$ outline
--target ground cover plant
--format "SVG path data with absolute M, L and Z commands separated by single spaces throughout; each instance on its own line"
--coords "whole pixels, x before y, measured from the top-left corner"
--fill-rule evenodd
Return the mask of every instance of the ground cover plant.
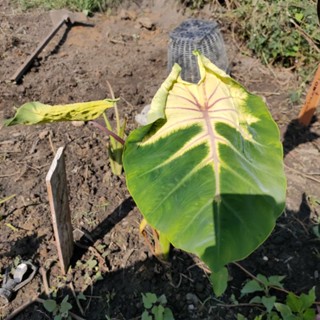
M 312 320 L 316 319 L 316 309 L 312 306 L 316 303 L 315 288 L 311 288 L 307 294 L 302 294 L 298 296 L 292 292 L 289 292 L 283 288 L 282 280 L 286 277 L 273 275 L 268 278 L 260 274 L 258 276 L 246 283 L 241 290 L 241 294 L 242 296 L 255 293 L 256 295 L 249 302 L 253 304 L 257 303 L 261 304 L 265 307 L 265 311 L 259 315 L 255 317 L 255 320 L 263 319 L 282 320 L 297 320 L 301 319 L 306 320 Z M 278 302 L 277 300 L 277 296 L 271 293 L 272 290 L 286 293 L 286 298 L 284 303 Z M 236 320 L 245 320 L 246 318 L 239 313 Z
M 292 67 L 301 72 L 305 68 L 318 60 L 320 51 L 318 47 L 320 39 L 320 33 L 318 25 L 318 20 L 316 8 L 316 1 L 307 1 L 303 2 L 297 1 L 269 1 L 257 1 L 255 5 L 250 1 L 242 1 L 238 4 L 234 3 L 235 7 L 234 12 L 236 20 L 242 30 L 241 34 L 248 47 L 263 60 L 267 63 L 280 63 L 287 67 Z

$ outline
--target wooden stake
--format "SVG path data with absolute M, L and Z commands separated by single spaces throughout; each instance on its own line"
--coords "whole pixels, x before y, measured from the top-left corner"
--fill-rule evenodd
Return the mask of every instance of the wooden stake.
M 64 148 L 60 147 L 57 152 L 46 177 L 46 181 L 51 212 L 54 232 L 58 254 L 61 267 L 63 274 L 66 274 L 69 266 L 73 251 L 73 238 L 71 220 L 68 198 L 67 181 L 66 176 L 64 156 Z
M 320 102 L 320 63 L 319 65 L 315 75 L 311 86 L 308 92 L 305 103 L 300 112 L 298 118 L 299 123 L 307 127 L 310 123 L 313 115 L 316 109 Z

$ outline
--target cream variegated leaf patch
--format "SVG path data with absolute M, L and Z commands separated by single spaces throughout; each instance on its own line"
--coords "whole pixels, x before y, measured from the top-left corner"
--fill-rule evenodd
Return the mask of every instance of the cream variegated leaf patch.
M 23 105 L 18 109 L 14 117 L 5 121 L 5 125 L 9 126 L 11 125 L 22 124 L 29 125 L 38 124 L 61 121 L 87 121 L 92 120 L 100 116 L 105 110 L 114 106 L 114 103 L 118 100 L 108 99 L 103 100 L 79 103 L 52 106 L 40 103 L 41 102 L 30 102 Z
M 154 134 L 140 144 L 141 147 L 155 143 L 159 140 L 168 137 L 176 131 L 185 129 L 194 126 L 199 126 L 201 129 L 198 134 L 194 136 L 185 144 L 161 164 L 161 166 L 167 165 L 175 159 L 182 156 L 189 150 L 199 145 L 204 144 L 208 147 L 209 151 L 206 157 L 194 168 L 197 170 L 202 167 L 208 165 L 212 165 L 215 175 L 216 186 L 215 189 L 217 196 L 220 192 L 219 173 L 221 161 L 219 154 L 219 144 L 226 144 L 237 153 L 239 153 L 236 147 L 231 144 L 224 136 L 218 133 L 215 124 L 222 123 L 232 127 L 246 140 L 253 141 L 252 137 L 248 129 L 249 124 L 256 123 L 259 119 L 251 115 L 245 118 L 241 112 L 242 105 L 245 105 L 248 93 L 236 87 L 231 87 L 222 81 L 212 73 L 206 73 L 203 65 L 201 74 L 205 74 L 205 80 L 196 85 L 185 82 L 180 79 L 168 93 L 165 109 L 165 113 L 166 123 Z M 180 69 L 176 64 L 175 68 Z
M 265 240 L 274 227 L 276 219 L 284 209 L 286 184 L 283 167 L 283 154 L 278 129 L 262 99 L 251 94 L 238 83 L 197 52 L 201 80 L 196 84 L 185 82 L 180 77 L 180 67 L 176 65 L 153 99 L 148 116 L 149 124 L 132 132 L 126 142 L 124 154 L 124 164 L 128 188 L 138 206 L 148 223 L 165 235 L 174 246 L 196 254 L 214 271 L 220 271 L 225 264 L 246 257 Z

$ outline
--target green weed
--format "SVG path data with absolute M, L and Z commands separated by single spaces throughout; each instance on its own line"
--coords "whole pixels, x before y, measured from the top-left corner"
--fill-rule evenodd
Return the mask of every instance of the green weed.
M 285 67 L 289 67 L 307 75 L 313 67 L 313 63 L 319 61 L 320 55 L 319 45 L 320 41 L 320 32 L 316 8 L 316 1 L 312 0 L 301 1 L 291 0 L 244 0 L 240 2 L 236 1 L 231 1 L 232 5 L 231 15 L 229 16 L 237 27 L 235 28 L 238 38 L 244 40 L 248 47 L 265 63 L 280 64 Z
M 235 0 L 218 1 L 208 0 L 180 0 L 181 3 L 192 9 L 200 9 L 206 4 L 210 3 L 215 5 L 215 14 L 218 19 L 230 25 L 235 34 L 235 38 L 247 46 L 263 63 L 270 64 L 277 64 L 289 68 L 296 71 L 301 75 L 303 80 L 312 74 L 313 69 L 320 59 L 320 30 L 318 20 L 315 0 L 297 1 L 299 0 L 245 0 L 241 1 Z
M 274 276 L 266 277 L 259 274 L 256 278 L 247 282 L 243 287 L 241 291 L 242 296 L 254 293 L 257 294 L 250 300 L 250 304 L 261 305 L 265 308 L 265 312 L 255 317 L 254 320 L 314 320 L 316 316 L 316 311 L 312 307 L 316 300 L 315 291 L 314 287 L 306 294 L 297 295 L 292 292 L 289 292 L 283 289 L 282 281 L 285 277 L 281 276 Z M 284 303 L 279 302 L 277 297 L 269 292 L 273 289 L 279 290 L 286 293 L 286 298 Z M 240 314 L 237 315 L 237 320 L 247 320 L 244 316 Z
M 143 313 L 142 312 L 141 320 L 174 320 L 174 317 L 170 308 L 166 307 L 167 301 L 166 297 L 164 294 L 159 297 L 158 297 L 153 293 L 147 293 L 143 294 L 142 292 L 143 305 L 145 309 Z
M 71 315 L 70 317 L 69 312 L 72 308 L 72 306 L 68 301 L 69 297 L 67 294 L 62 301 L 61 303 L 57 303 L 57 301 L 53 299 L 48 299 L 43 301 L 43 305 L 46 310 L 54 315 L 54 320 L 71 319 Z

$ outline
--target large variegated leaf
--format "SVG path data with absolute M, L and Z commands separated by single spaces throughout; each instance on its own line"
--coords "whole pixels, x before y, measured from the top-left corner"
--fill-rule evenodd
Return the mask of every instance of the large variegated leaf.
M 171 73 L 154 98 L 148 116 L 148 124 L 132 132 L 126 142 L 124 156 L 124 165 L 128 188 L 138 206 L 148 223 L 165 235 L 174 246 L 196 254 L 214 271 L 220 271 L 225 264 L 245 257 L 258 247 L 272 231 L 276 219 L 284 209 L 286 185 L 282 159 L 283 155 L 278 129 L 262 99 L 247 92 L 243 87 L 201 55 L 197 53 L 201 79 L 197 85 L 185 82 L 179 77 L 180 67 L 175 65 Z
M 40 103 L 41 102 L 30 102 L 23 105 L 18 109 L 14 117 L 5 121 L 5 125 L 9 126 L 11 125 L 22 124 L 29 125 L 46 123 L 60 121 L 87 121 L 92 120 L 98 117 L 107 109 L 112 107 L 117 100 L 109 99 L 87 102 L 53 106 Z

